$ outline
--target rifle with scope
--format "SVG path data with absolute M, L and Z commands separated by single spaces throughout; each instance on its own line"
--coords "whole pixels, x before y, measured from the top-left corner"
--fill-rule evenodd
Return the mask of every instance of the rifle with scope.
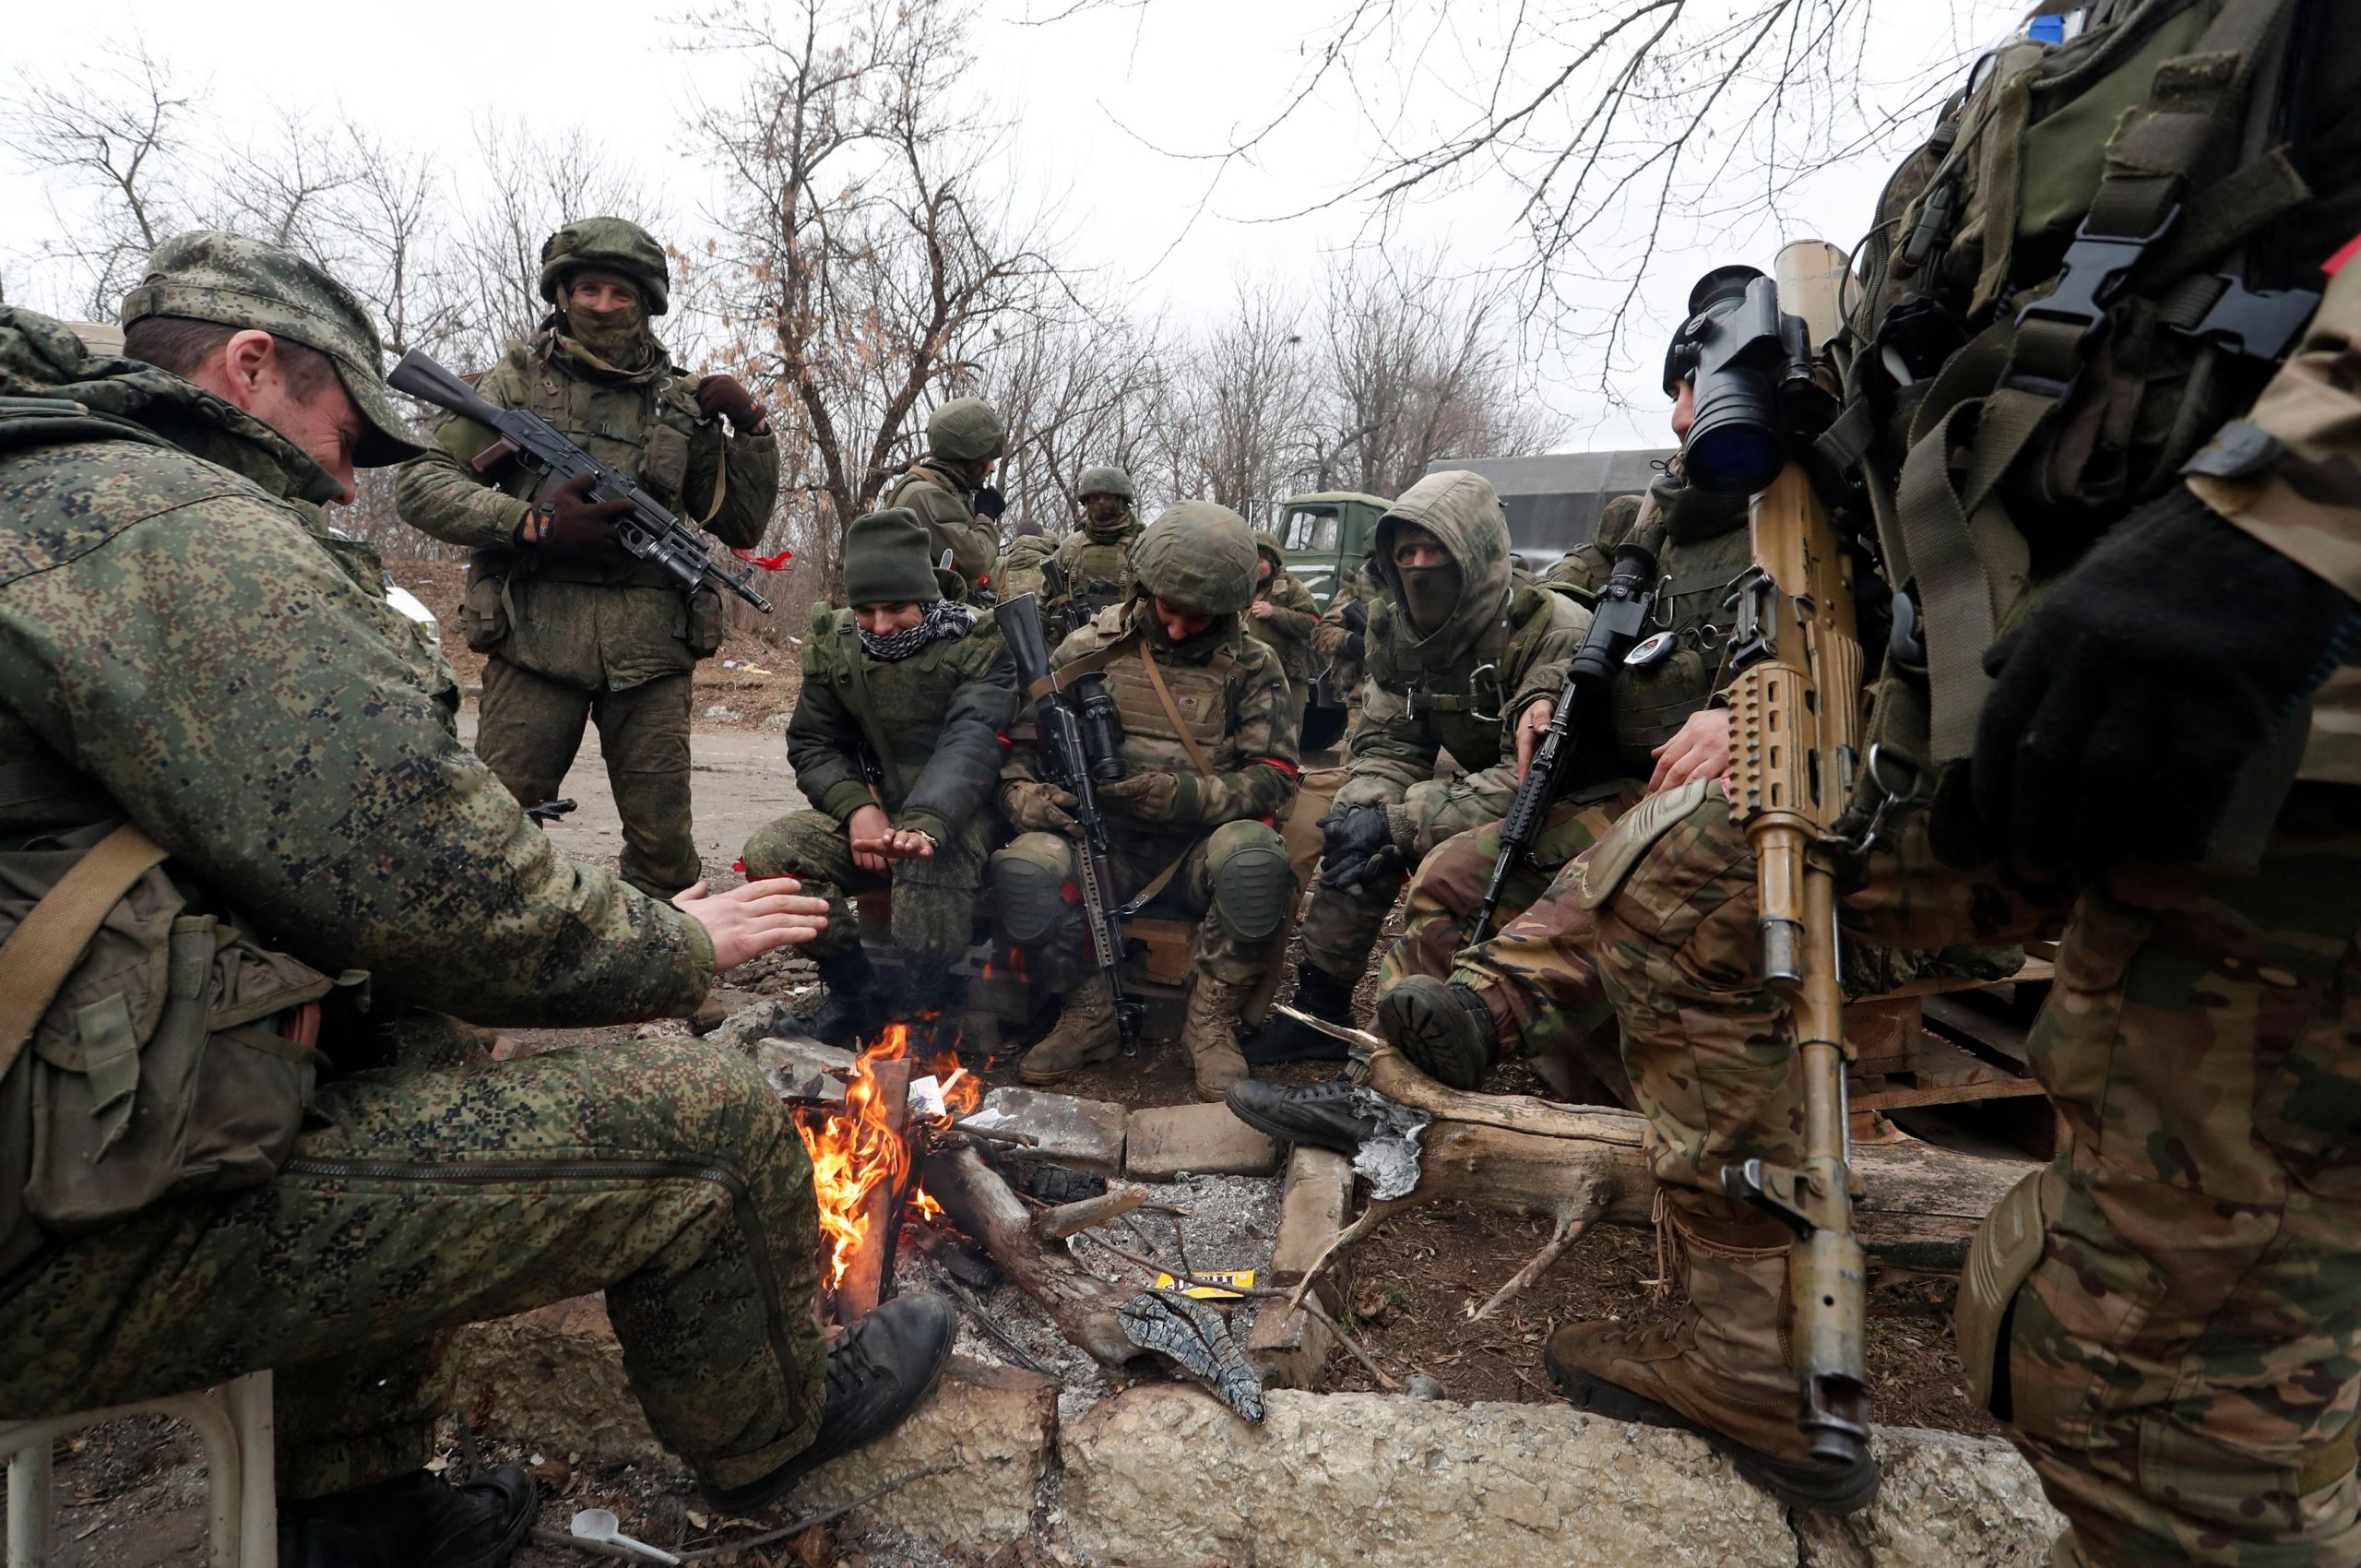
M 478 472 L 486 472 L 509 457 L 556 483 L 588 475 L 588 501 L 628 499 L 633 509 L 615 522 L 617 540 L 629 554 L 659 566 L 689 591 L 710 580 L 767 615 L 773 608 L 767 600 L 712 559 L 695 531 L 644 493 L 635 479 L 608 467 L 530 410 L 503 409 L 481 396 L 467 382 L 421 351 L 407 352 L 386 377 L 393 389 L 482 424 L 501 438 L 474 459 Z
M 1095 673 L 1062 687 L 1053 672 L 1036 594 L 1023 594 L 1003 602 L 994 610 L 995 623 L 1009 650 L 1020 686 L 1034 703 L 1041 754 L 1055 783 L 1075 799 L 1071 814 L 1079 827 L 1075 878 L 1091 938 L 1094 962 L 1109 984 L 1123 1055 L 1137 1054 L 1144 1006 L 1125 994 L 1122 972 L 1124 911 L 1115 901 L 1109 825 L 1094 793 L 1096 785 L 1123 778 L 1114 703 Z

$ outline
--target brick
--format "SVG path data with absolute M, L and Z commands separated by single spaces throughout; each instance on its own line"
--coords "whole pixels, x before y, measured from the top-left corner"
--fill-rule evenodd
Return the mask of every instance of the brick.
M 1291 1156 L 1271 1269 L 1271 1284 L 1281 1289 L 1296 1284 L 1346 1224 L 1353 1181 L 1349 1159 L 1330 1150 L 1298 1146 Z M 1248 1355 L 1268 1384 L 1298 1389 L 1311 1387 L 1335 1342 L 1328 1326 L 1302 1313 L 1283 1311 L 1280 1301 L 1265 1302 L 1256 1318 L 1247 1343 Z M 1333 1312 L 1336 1304 L 1333 1282 L 1323 1281 L 1314 1296 Z
M 1169 1106 L 1138 1111 L 1131 1114 L 1125 1159 L 1127 1173 L 1140 1179 L 1167 1180 L 1181 1172 L 1234 1175 L 1270 1175 L 1278 1170 L 1285 1149 L 1280 1144 L 1240 1121 L 1221 1103 Z
M 1018 1158 L 1038 1159 L 1112 1175 L 1122 1167 L 1127 1135 L 1127 1111 L 1122 1105 L 1015 1087 L 992 1088 L 968 1121 L 991 1130 L 1023 1133 L 1038 1140 L 1034 1145 L 1013 1146 L 1003 1151 Z

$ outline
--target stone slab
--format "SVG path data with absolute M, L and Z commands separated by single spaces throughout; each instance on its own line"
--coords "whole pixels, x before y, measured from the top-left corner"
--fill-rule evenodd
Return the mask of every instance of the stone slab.
M 662 1461 L 665 1450 L 650 1431 L 626 1377 L 601 1295 L 565 1300 L 516 1316 L 464 1325 L 456 1332 L 450 1352 L 456 1366 L 457 1405 L 479 1427 L 556 1452 L 648 1463 Z
M 1127 1140 L 1127 1111 L 1123 1105 L 1011 1086 L 992 1088 L 967 1121 L 982 1128 L 1025 1134 L 1037 1140 L 1034 1145 L 1011 1146 L 1003 1151 L 1014 1158 L 1041 1160 L 1111 1175 L 1121 1170 Z
M 1797 1513 L 1796 1520 L 1802 1568 L 1890 1568 L 1920 1564 L 1964 1568 L 2039 1568 L 2066 1522 L 2048 1503 L 2030 1466 L 2005 1442 L 1927 1430 L 1876 1428 L 1871 1440 L 1883 1477 L 1878 1498 L 1859 1515 L 1838 1519 Z
M 824 1101 L 841 1101 L 855 1059 L 853 1052 L 803 1036 L 758 1039 L 753 1047 L 754 1061 L 776 1092 L 783 1098 Z
M 1353 1181 L 1350 1160 L 1334 1151 L 1299 1146 L 1291 1152 L 1269 1283 L 1280 1289 L 1297 1282 L 1346 1224 Z M 1278 1301 L 1264 1302 L 1249 1336 L 1247 1351 L 1267 1384 L 1298 1389 L 1311 1387 L 1335 1342 L 1330 1328 L 1303 1313 L 1283 1311 Z M 1325 1280 L 1315 1293 L 1324 1306 L 1334 1307 L 1335 1291 Z
M 1125 1173 L 1145 1180 L 1169 1180 L 1180 1173 L 1267 1176 L 1279 1170 L 1285 1146 L 1240 1121 L 1222 1103 L 1199 1103 L 1138 1110 L 1131 1113 L 1125 1156 Z

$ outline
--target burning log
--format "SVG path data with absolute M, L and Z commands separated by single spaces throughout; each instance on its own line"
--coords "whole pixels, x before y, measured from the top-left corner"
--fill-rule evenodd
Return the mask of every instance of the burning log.
M 1084 1269 L 1063 1247 L 1047 1241 L 1034 1230 L 1033 1218 L 1017 1196 L 972 1146 L 961 1146 L 930 1153 L 921 1163 L 925 1190 L 960 1229 L 981 1244 L 1010 1278 L 1042 1308 L 1063 1336 L 1110 1372 L 1120 1372 L 1138 1352 L 1117 1313 L 1132 1293 Z
M 908 1118 L 910 1064 L 907 1057 L 874 1061 L 868 1087 L 872 1094 L 875 1122 L 882 1137 L 903 1150 L 903 1170 L 871 1184 L 860 1200 L 857 1235 L 836 1286 L 838 1321 L 849 1325 L 877 1307 L 889 1268 L 900 1223 L 908 1170 Z

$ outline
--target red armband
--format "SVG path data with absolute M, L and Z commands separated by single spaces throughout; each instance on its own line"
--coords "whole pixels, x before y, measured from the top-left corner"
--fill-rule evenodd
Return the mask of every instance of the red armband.
M 1264 756 L 1253 760 L 1257 765 L 1267 766 L 1282 772 L 1292 780 L 1300 780 L 1303 772 L 1298 764 L 1284 758 L 1275 756 Z

